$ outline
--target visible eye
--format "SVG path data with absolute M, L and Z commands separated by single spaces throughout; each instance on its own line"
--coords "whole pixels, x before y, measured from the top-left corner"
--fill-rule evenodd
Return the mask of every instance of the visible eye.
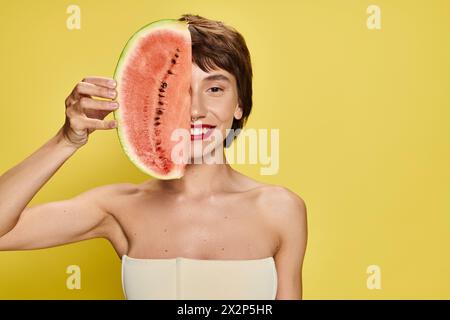
M 223 91 L 223 89 L 219 87 L 212 87 L 207 90 L 211 90 L 211 92 L 216 93 L 221 92 L 219 91 Z

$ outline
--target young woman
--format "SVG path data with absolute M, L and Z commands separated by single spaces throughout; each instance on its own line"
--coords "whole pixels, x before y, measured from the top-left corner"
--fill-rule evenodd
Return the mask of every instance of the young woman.
M 66 121 L 59 131 L 47 143 L 0 177 L 0 250 L 24 250 L 44 248 L 100 237 L 108 239 L 122 261 L 122 279 L 126 298 L 132 299 L 302 299 L 301 273 L 307 238 L 306 206 L 301 198 L 286 188 L 260 183 L 232 169 L 229 164 L 189 164 L 182 179 L 166 180 L 150 179 L 139 184 L 125 183 L 103 186 L 89 190 L 71 199 L 27 207 L 30 200 L 67 160 L 87 143 L 89 136 L 96 130 L 113 130 L 117 123 L 103 119 L 115 108 L 120 108 L 114 100 L 116 93 L 114 79 L 100 77 L 87 77 L 78 83 L 66 100 Z M 234 29 L 220 22 L 193 15 L 183 15 L 180 19 L 188 22 L 192 40 L 193 63 L 191 89 L 191 124 L 220 131 L 225 136 L 226 130 L 242 128 L 252 108 L 252 71 L 249 52 L 242 36 Z M 109 98 L 100 101 L 94 97 Z

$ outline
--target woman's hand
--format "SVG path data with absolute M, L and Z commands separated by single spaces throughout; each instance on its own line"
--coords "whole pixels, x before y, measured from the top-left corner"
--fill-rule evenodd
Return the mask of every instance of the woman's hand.
M 118 103 L 112 100 L 116 98 L 117 92 L 115 89 L 116 83 L 114 79 L 102 77 L 87 77 L 77 84 L 69 96 L 65 99 L 66 113 L 65 123 L 61 131 L 64 140 L 74 147 L 78 148 L 87 143 L 89 134 L 96 130 L 105 130 L 115 128 L 117 124 L 115 120 L 103 120 L 108 114 L 118 108 Z M 96 99 L 94 97 L 105 98 L 109 100 L 102 100 Z
M 40 246 L 69 242 L 86 237 L 97 236 L 106 230 L 102 228 L 109 219 L 105 219 L 108 215 L 97 202 L 106 195 L 98 192 L 89 192 L 85 195 L 69 200 L 28 207 L 29 203 L 34 196 L 76 150 L 87 142 L 88 135 L 98 129 L 110 129 L 115 127 L 115 121 L 107 121 L 103 120 L 109 113 L 118 108 L 117 103 L 110 100 L 116 97 L 116 84 L 113 79 L 100 77 L 87 77 L 77 84 L 72 92 L 65 101 L 66 109 L 66 118 L 65 123 L 51 139 L 37 150 L 17 165 L 0 175 L 0 250 L 5 250 L 9 248 L 22 249 L 41 240 Z M 109 100 L 101 100 L 92 97 L 105 98 Z

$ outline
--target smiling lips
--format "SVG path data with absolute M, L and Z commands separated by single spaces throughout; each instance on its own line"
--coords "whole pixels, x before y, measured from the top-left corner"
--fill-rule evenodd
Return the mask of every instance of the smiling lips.
M 197 125 L 191 124 L 191 130 L 190 128 L 191 137 L 191 141 L 196 140 L 202 140 L 206 139 L 211 135 L 213 131 L 216 126 L 211 125 L 207 124 L 199 124 Z

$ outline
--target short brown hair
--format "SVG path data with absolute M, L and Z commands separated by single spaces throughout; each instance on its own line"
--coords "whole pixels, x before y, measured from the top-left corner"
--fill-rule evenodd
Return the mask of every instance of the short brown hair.
M 241 129 L 244 125 L 252 109 L 252 70 L 250 54 L 243 36 L 232 27 L 225 25 L 222 21 L 211 20 L 198 15 L 184 14 L 178 20 L 187 22 L 191 36 L 192 44 L 192 61 L 201 68 L 204 72 L 208 72 L 217 68 L 223 69 L 235 76 L 237 83 L 239 105 L 242 109 L 243 116 L 240 120 L 234 119 L 231 130 Z

